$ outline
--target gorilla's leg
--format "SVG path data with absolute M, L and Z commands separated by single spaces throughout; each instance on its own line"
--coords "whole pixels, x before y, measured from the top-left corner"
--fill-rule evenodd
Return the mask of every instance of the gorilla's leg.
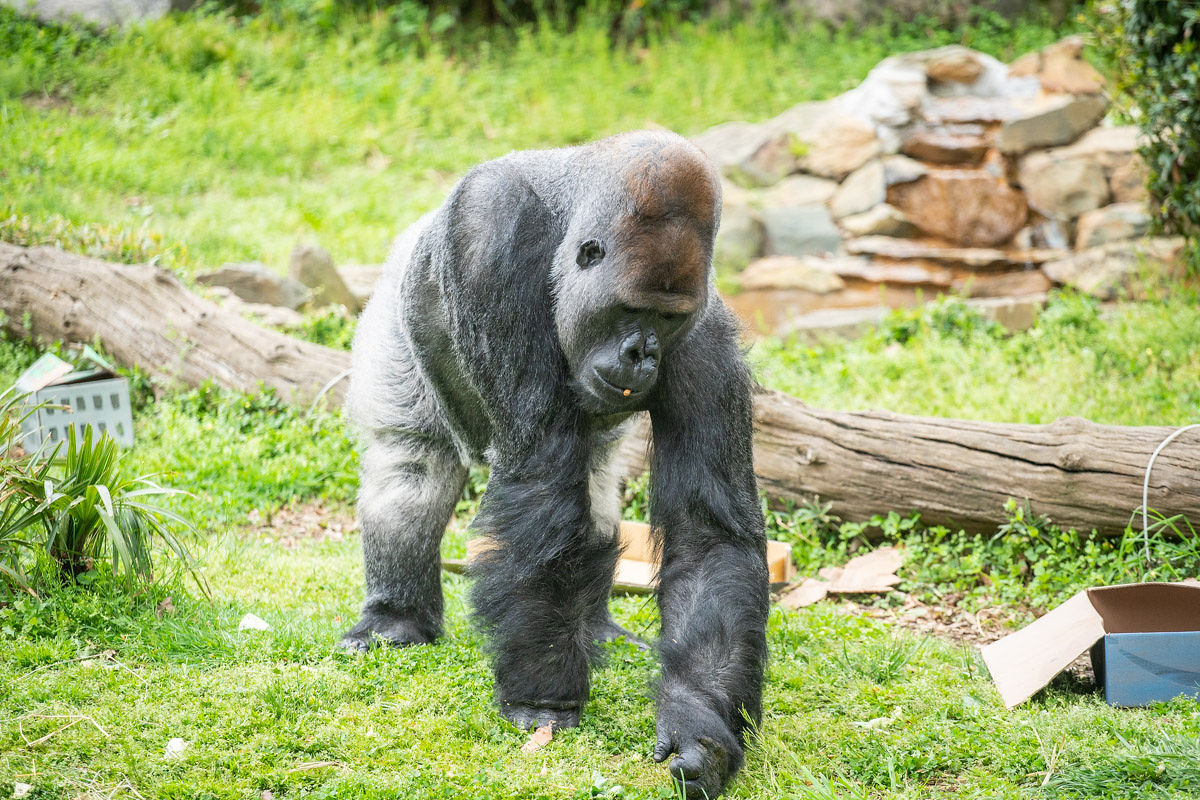
M 441 633 L 443 610 L 439 550 L 440 540 L 466 480 L 466 470 L 453 447 L 448 443 L 395 432 L 374 432 L 368 436 L 363 450 L 358 509 L 360 518 L 367 594 L 360 621 L 341 639 L 341 648 L 366 650 L 378 639 L 396 646 L 431 642 Z
M 493 464 L 488 489 L 475 525 L 495 542 L 473 565 L 477 579 L 472 591 L 473 607 L 487 630 L 501 714 L 522 729 L 549 724 L 559 727 L 576 726 L 589 693 L 589 667 L 599 652 L 593 636 L 599 611 L 607 601 L 617 554 L 617 541 L 610 530 L 598 536 L 590 513 L 587 445 L 570 429 L 538 444 L 534 453 L 497 459 Z
M 607 441 L 600 444 L 594 449 L 588 481 L 590 514 L 594 533 L 597 538 L 619 542 L 620 506 L 619 483 L 620 477 L 613 462 L 617 453 L 623 428 L 612 433 Z M 611 592 L 611 577 L 608 590 L 590 618 L 593 639 L 603 644 L 625 637 L 626 641 L 643 649 L 649 648 L 645 642 L 615 622 L 609 610 L 608 596 Z

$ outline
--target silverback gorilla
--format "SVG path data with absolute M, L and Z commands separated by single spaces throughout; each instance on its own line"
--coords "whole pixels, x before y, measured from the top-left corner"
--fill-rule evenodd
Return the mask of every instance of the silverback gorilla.
M 716 796 L 742 764 L 744 730 L 760 718 L 768 595 L 764 529 L 752 470 L 750 380 L 737 343 L 735 321 L 712 287 L 712 248 L 720 211 L 720 179 L 700 151 L 675 134 L 637 131 L 575 148 L 514 153 L 470 170 L 444 204 L 400 235 L 356 334 L 349 408 L 364 437 L 359 510 L 367 585 L 361 620 L 343 637 L 342 647 L 363 650 L 378 641 L 396 646 L 432 642 L 443 629 L 438 545 L 472 462 L 490 463 L 489 485 L 474 527 L 496 544 L 474 564 L 473 608 L 487 634 L 501 713 L 519 727 L 577 725 L 589 694 L 589 669 L 601 642 L 623 634 L 606 607 L 618 552 L 619 487 L 611 463 L 624 421 L 637 411 L 649 410 L 653 433 L 651 514 L 662 556 L 659 580 L 661 682 L 658 688 L 655 760 L 664 760 L 689 797 Z

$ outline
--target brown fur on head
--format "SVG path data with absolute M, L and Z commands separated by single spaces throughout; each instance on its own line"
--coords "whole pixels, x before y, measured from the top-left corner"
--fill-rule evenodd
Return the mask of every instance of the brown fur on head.
M 619 291 L 630 305 L 655 307 L 686 314 L 701 305 L 706 288 L 713 238 L 718 223 L 720 204 L 720 183 L 716 171 L 698 148 L 681 138 L 670 134 L 638 133 L 612 139 L 625 199 L 615 233 L 629 260 Z

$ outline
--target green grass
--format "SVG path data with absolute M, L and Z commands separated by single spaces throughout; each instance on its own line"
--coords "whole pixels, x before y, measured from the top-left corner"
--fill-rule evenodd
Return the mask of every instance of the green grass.
M 854 86 L 876 62 L 895 51 L 960 41 L 1008 59 L 1045 44 L 1061 33 L 1041 23 L 988 16 L 982 25 L 961 31 L 923 24 L 839 32 L 759 14 L 740 21 L 672 24 L 635 47 L 612 47 L 607 17 L 587 15 L 568 33 L 546 24 L 483 33 L 467 31 L 421 45 L 398 37 L 396 22 L 386 14 L 339 15 L 330 29 L 289 18 L 232 19 L 216 13 L 178 16 L 98 36 L 34 25 L 5 8 L 0 11 L 0 216 L 0 237 L 17 242 L 61 241 L 73 248 L 126 259 L 155 258 L 186 271 L 234 260 L 261 260 L 281 269 L 297 240 L 318 240 L 339 263 L 382 260 L 392 235 L 439 202 L 470 165 L 515 149 L 575 144 L 627 129 L 661 125 L 689 135 L 730 119 L 763 120 L 803 100 L 824 99 Z

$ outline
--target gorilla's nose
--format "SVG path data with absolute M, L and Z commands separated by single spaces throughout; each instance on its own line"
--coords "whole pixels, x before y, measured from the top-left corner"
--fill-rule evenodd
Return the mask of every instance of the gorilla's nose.
M 596 365 L 597 372 L 603 380 L 627 396 L 645 391 L 653 385 L 656 379 L 660 349 L 656 334 L 652 329 L 646 330 L 640 327 L 622 340 L 615 358 Z

